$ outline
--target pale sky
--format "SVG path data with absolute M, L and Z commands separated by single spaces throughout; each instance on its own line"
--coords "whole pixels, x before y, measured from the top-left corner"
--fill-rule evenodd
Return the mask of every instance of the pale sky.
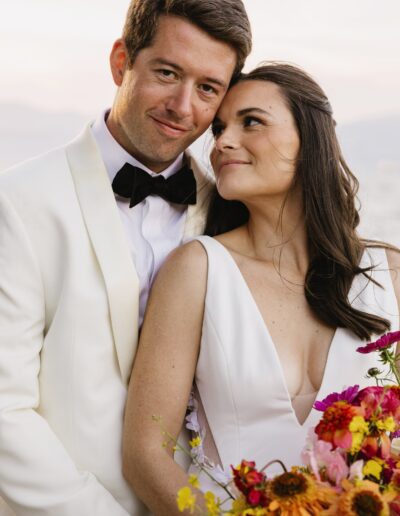
M 266 0 L 244 0 L 252 24 L 254 39 L 254 50 L 248 61 L 246 70 L 267 59 L 285 60 L 300 65 L 313 75 L 328 93 L 338 121 L 345 122 L 384 115 L 400 114 L 400 0 Z M 13 0 L 3 3 L 0 18 L 0 52 L 1 74 L 0 103 L 18 103 L 33 106 L 48 111 L 73 111 L 91 116 L 111 104 L 115 89 L 108 69 L 108 55 L 113 42 L 120 34 L 129 0 Z

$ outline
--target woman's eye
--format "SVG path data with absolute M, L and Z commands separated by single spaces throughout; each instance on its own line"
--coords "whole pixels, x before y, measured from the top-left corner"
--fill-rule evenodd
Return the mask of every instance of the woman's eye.
M 246 127 L 250 127 L 262 124 L 262 122 L 260 119 L 253 117 L 245 117 L 244 122 L 244 126 Z

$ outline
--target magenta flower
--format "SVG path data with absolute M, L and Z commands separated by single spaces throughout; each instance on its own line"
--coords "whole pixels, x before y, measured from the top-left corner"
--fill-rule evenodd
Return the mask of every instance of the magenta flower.
M 368 419 L 379 410 L 381 417 L 393 417 L 397 423 L 400 419 L 400 388 L 395 386 L 389 387 L 371 386 L 363 389 L 358 393 L 356 398 L 354 401 L 356 405 L 361 405 L 365 412 L 365 418 Z
M 344 400 L 351 404 L 356 397 L 359 391 L 359 385 L 356 385 L 349 387 L 340 393 L 335 392 L 330 394 L 324 399 L 321 401 L 316 401 L 313 406 L 313 408 L 319 411 L 323 412 L 335 402 Z
M 395 332 L 391 332 L 387 333 L 374 342 L 364 345 L 366 346 L 358 347 L 356 351 L 363 354 L 367 354 L 372 352 L 384 350 L 388 348 L 393 344 L 400 341 L 400 330 Z

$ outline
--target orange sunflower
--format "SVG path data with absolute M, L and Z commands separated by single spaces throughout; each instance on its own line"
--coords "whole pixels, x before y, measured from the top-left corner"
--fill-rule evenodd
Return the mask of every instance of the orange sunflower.
M 389 504 L 396 496 L 392 493 L 381 493 L 378 484 L 366 480 L 359 483 L 355 486 L 352 483 L 344 484 L 345 491 L 338 497 L 336 501 L 325 514 L 327 516 L 332 516 L 340 514 L 342 516 L 389 516 L 390 512 Z
M 281 516 L 315 516 L 320 514 L 331 505 L 335 496 L 333 489 L 318 483 L 309 475 L 298 471 L 292 471 L 281 474 L 270 481 L 267 486 L 267 497 L 270 501 L 268 509 L 273 514 Z

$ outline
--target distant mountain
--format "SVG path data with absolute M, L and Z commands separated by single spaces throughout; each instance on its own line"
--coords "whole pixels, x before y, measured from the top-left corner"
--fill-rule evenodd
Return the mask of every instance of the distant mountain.
M 363 234 L 379 237 L 400 245 L 400 115 L 371 120 L 367 120 L 339 126 L 337 130 L 345 158 L 360 181 L 361 217 L 361 230 Z M 73 138 L 84 126 L 90 118 L 81 114 L 64 112 L 56 113 L 44 112 L 34 108 L 18 105 L 0 104 L 0 170 L 8 166 L 63 144 Z M 205 164 L 211 147 L 211 137 L 206 135 L 193 145 L 193 151 Z
M 78 113 L 64 112 L 47 112 L 32 107 L 15 104 L 0 104 L 0 168 L 5 167 L 64 143 L 75 136 L 84 126 L 90 117 Z M 376 171 L 381 162 L 400 163 L 400 114 L 396 116 L 361 121 L 341 126 L 339 125 L 337 130 L 345 157 L 356 173 L 360 175 Z M 200 156 L 208 153 L 208 140 L 206 136 L 193 146 L 194 152 Z
M 356 175 L 362 176 L 366 173 L 374 173 L 382 164 L 389 163 L 398 163 L 400 166 L 400 114 L 398 115 L 360 121 L 342 126 L 338 125 L 337 131 L 344 155 L 349 164 L 354 171 Z
M 72 139 L 84 126 L 87 120 L 85 116 L 77 113 L 61 112 L 53 113 L 40 110 L 31 107 L 14 104 L 0 104 L 0 170 L 4 168 L 58 146 Z

